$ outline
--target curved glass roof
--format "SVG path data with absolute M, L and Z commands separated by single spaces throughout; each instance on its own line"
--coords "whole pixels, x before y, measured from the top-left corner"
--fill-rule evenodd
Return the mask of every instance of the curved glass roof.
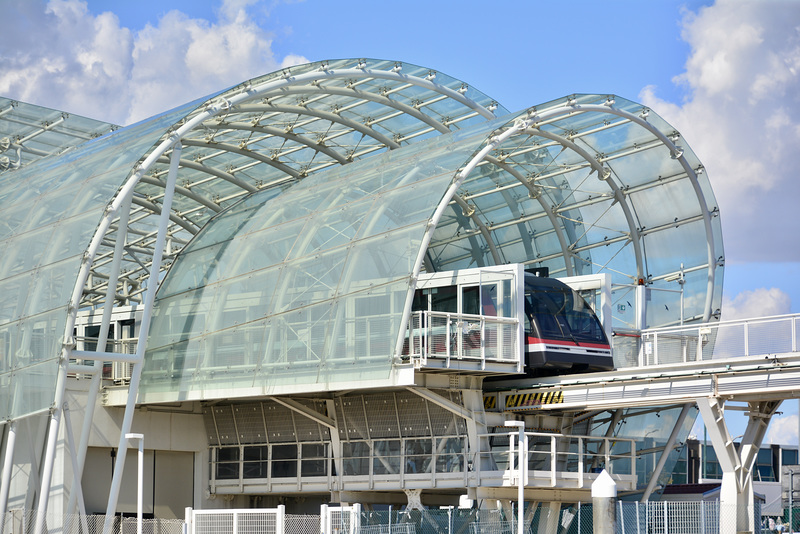
M 3 174 L 0 180 L 0 268 L 0 368 L 0 417 L 6 420 L 50 409 L 53 401 L 62 347 L 66 343 L 65 328 L 78 275 L 88 247 L 102 214 L 140 156 L 166 128 L 197 104 L 137 124 L 127 129 L 95 139 L 57 157 L 44 158 Z
M 42 312 L 59 316 L 103 303 L 114 255 L 118 218 L 103 235 L 93 235 L 106 206 L 125 188 L 134 187 L 120 279 L 115 291 L 117 304 L 139 304 L 146 289 L 173 143 L 182 147 L 162 269 L 168 269 L 158 295 L 141 392 L 145 401 L 211 398 L 232 384 L 243 394 L 338 389 L 350 386 L 348 379 L 388 377 L 392 371 L 395 341 L 404 326 L 403 307 L 416 272 L 515 262 L 548 266 L 555 275 L 611 272 L 617 285 L 614 298 L 623 303 L 639 281 L 652 289 L 685 288 L 686 318 L 710 319 L 720 304 L 722 243 L 713 194 L 696 158 L 669 125 L 639 104 L 605 95 L 575 95 L 513 114 L 464 83 L 426 68 L 391 61 L 356 59 L 313 63 L 272 73 L 109 135 L 57 157 L 45 158 L 2 176 L 0 201 L 15 207 L 0 214 L 0 228 L 10 228 L 0 246 L 30 259 L 2 272 L 0 285 L 18 275 L 17 297 L 4 301 L 5 353 L 20 356 L 0 372 L 1 385 L 13 384 L 11 373 L 31 362 L 49 361 L 53 383 L 65 323 L 59 319 L 46 327 L 49 346 L 33 343 L 43 327 L 23 322 Z M 42 232 L 44 243 L 61 243 L 67 234 L 69 261 L 55 268 L 56 253 L 48 248 L 44 258 L 13 239 L 25 229 Z M 677 323 L 678 293 L 652 293 L 666 311 L 650 306 L 649 327 Z M 22 286 L 34 287 L 46 264 L 64 275 L 64 292 L 26 292 Z M 45 388 L 40 399 L 21 404 L 8 392 L 0 401 L 12 416 L 50 407 Z M 82 260 L 93 238 L 92 267 L 76 304 L 68 304 Z M 62 207 L 74 205 L 86 228 L 70 232 Z M 617 306 L 616 326 L 631 326 L 626 306 Z M 70 184 L 84 184 L 87 195 L 64 194 Z M 247 346 L 224 357 L 224 348 Z M 374 315 L 374 324 L 352 318 Z
M 0 174 L 6 171 L 20 168 L 41 158 L 60 154 L 73 147 L 117 129 L 119 127 L 107 123 L 55 110 L 0 97 Z

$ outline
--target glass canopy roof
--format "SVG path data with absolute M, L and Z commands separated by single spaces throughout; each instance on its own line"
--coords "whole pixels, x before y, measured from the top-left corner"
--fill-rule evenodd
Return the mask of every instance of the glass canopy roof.
M 119 127 L 107 123 L 59 111 L 0 97 L 0 173 L 23 166 L 43 157 L 60 154 L 69 149 L 94 138 L 117 129 Z
M 642 283 L 655 290 L 684 288 L 685 320 L 712 319 L 721 301 L 722 247 L 716 204 L 700 163 L 673 128 L 643 106 L 609 95 L 575 95 L 512 114 L 491 99 L 462 82 L 426 68 L 390 61 L 357 59 L 314 63 L 269 74 L 86 144 L 63 155 L 43 159 L 3 176 L 0 201 L 13 207 L 0 213 L 0 247 L 7 252 L 0 284 L 13 297 L 4 301 L 2 386 L 22 383 L 11 377 L 33 362 L 49 362 L 51 385 L 64 335 L 62 316 L 104 302 L 118 231 L 116 221 L 101 238 L 78 302 L 69 304 L 81 261 L 104 210 L 127 180 L 135 185 L 116 303 L 139 304 L 146 287 L 171 154 L 170 143 L 177 138 L 182 146 L 163 269 L 169 269 L 159 290 L 141 392 L 144 402 L 214 397 L 233 385 L 241 395 L 282 391 L 308 391 L 354 387 L 353 380 L 388 377 L 393 365 L 395 340 L 404 327 L 403 307 L 416 267 L 431 271 L 516 262 L 549 267 L 553 275 L 609 272 L 617 285 L 614 299 L 624 303 L 634 284 Z M 654 292 L 648 327 L 679 322 L 676 292 Z M 50 407 L 46 386 L 40 398 L 19 403 L 11 386 L 0 397 L 3 415 L 16 416 Z M 25 231 L 41 232 L 45 256 L 18 240 Z M 31 293 L 48 265 L 64 279 L 55 293 L 51 281 Z M 633 326 L 628 307 L 615 306 L 615 326 Z M 368 331 L 351 336 L 358 315 L 374 316 Z M 65 241 L 53 233 L 69 236 L 70 250 L 57 254 L 45 245 Z M 340 356 L 357 337 L 364 359 Z M 69 230 L 67 213 L 74 213 L 85 226 L 79 233 Z M 501 136 L 505 140 L 478 158 L 479 151 Z M 441 204 L 445 216 L 432 228 L 434 212 Z M 81 183 L 86 195 L 64 194 Z M 475 171 L 460 174 L 475 157 Z M 247 346 L 229 355 L 225 348 Z

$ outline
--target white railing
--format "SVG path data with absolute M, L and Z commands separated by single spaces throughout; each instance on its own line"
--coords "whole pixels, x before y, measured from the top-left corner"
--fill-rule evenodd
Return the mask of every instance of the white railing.
M 285 534 L 285 508 L 282 504 L 276 508 L 270 509 L 238 509 L 216 510 L 191 510 L 189 534 L 235 534 L 257 532 L 267 534 Z
M 637 453 L 635 440 L 630 439 L 534 432 L 525 432 L 528 441 L 527 462 L 527 487 L 542 487 L 587 489 L 603 469 L 616 478 L 625 489 L 635 489 L 637 482 L 636 464 Z M 517 471 L 516 458 L 513 447 L 507 448 L 494 448 L 490 453 L 481 453 L 477 465 L 484 467 L 494 466 L 496 472 L 480 472 L 481 485 L 516 485 Z M 485 435 L 488 439 L 508 436 L 510 441 L 518 433 L 503 431 Z M 502 477 L 502 484 L 492 480 L 498 475 Z
M 716 359 L 722 359 L 793 353 L 798 351 L 797 331 L 800 324 L 800 314 L 793 314 L 695 325 L 644 330 L 639 336 L 637 365 L 644 366 L 669 364 Z M 622 348 L 619 338 L 615 338 L 615 351 Z M 622 355 L 615 354 L 615 361 L 620 361 Z
M 300 457 L 303 448 L 295 448 L 293 457 L 287 454 L 287 444 L 217 447 L 211 447 L 211 492 L 222 494 L 241 491 L 241 487 L 261 488 L 268 492 L 298 491 L 301 483 L 305 491 L 354 491 L 397 488 L 454 488 L 475 485 L 490 487 L 513 486 L 517 468 L 509 453 L 508 431 L 504 429 L 480 436 L 483 442 L 492 443 L 491 450 L 481 452 L 469 450 L 465 436 L 355 440 L 343 442 L 338 472 L 332 472 L 335 461 L 332 447 L 324 447 L 325 458 L 305 459 Z M 603 468 L 613 475 L 624 489 L 636 489 L 636 462 L 641 458 L 634 439 L 629 439 L 536 432 L 526 432 L 529 445 L 527 457 L 529 487 L 588 489 Z M 259 449 L 258 454 L 248 454 L 248 447 Z M 280 446 L 280 454 L 265 450 Z
M 417 368 L 427 367 L 432 359 L 440 363 L 445 368 L 455 367 L 455 362 L 473 360 L 481 363 L 481 368 L 486 369 L 486 362 L 519 363 L 521 353 L 518 340 L 518 320 L 513 318 L 425 311 L 412 312 L 409 323 L 407 355 Z
M 103 378 L 112 379 L 118 383 L 123 383 L 130 380 L 133 367 L 133 363 L 121 362 L 105 362 L 103 368 Z M 109 339 L 106 343 L 105 352 L 120 354 L 135 354 L 138 342 L 138 338 L 126 338 L 122 339 Z M 76 337 L 76 349 L 87 351 L 102 351 L 103 347 L 98 347 L 98 343 L 99 339 L 95 337 Z

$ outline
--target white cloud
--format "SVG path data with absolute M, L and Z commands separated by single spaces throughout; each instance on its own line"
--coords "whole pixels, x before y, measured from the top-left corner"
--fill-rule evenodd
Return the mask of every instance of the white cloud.
M 685 71 L 674 80 L 686 88 L 687 100 L 679 104 L 660 100 L 654 87 L 646 87 L 640 96 L 643 101 L 679 129 L 708 170 L 721 212 L 727 261 L 800 261 L 800 232 L 796 232 L 795 204 L 800 195 L 800 112 L 800 6 L 797 2 L 746 0 L 719 0 L 712 6 L 702 8 L 698 13 L 686 13 L 682 36 L 692 47 Z
M 764 441 L 764 443 L 784 445 L 794 445 L 798 443 L 798 416 L 796 415 L 778 416 L 772 416 Z
M 778 288 L 761 288 L 751 291 L 743 291 L 731 299 L 727 295 L 723 297 L 722 312 L 722 320 L 731 320 L 787 314 L 791 312 L 791 298 Z
M 0 95 L 121 124 L 127 124 L 284 66 L 308 62 L 298 54 L 276 59 L 272 51 L 273 35 L 256 24 L 247 13 L 254 0 L 223 0 L 215 21 L 191 18 L 176 10 L 166 13 L 155 25 L 149 24 L 137 33 L 121 26 L 118 18 L 111 12 L 93 15 L 82 0 L 51 0 L 45 5 L 41 2 L 21 2 L 4 4 L 4 19 L 16 21 L 0 31 Z

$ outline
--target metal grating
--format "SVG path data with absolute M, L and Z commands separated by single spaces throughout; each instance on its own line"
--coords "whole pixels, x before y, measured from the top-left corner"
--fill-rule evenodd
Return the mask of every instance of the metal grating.
M 370 437 L 366 422 L 362 395 L 353 396 L 340 397 L 337 406 L 337 417 L 339 424 L 340 439 L 367 439 Z
M 294 417 L 292 411 L 274 402 L 263 402 L 264 416 L 267 427 L 268 442 L 273 443 L 286 443 L 295 441 L 295 434 Z
M 233 416 L 230 405 L 226 406 L 215 406 L 213 409 L 213 417 L 216 427 L 219 445 L 234 445 L 238 444 L 238 438 L 235 426 L 235 422 Z
M 233 408 L 236 421 L 236 426 L 239 436 L 239 440 L 241 444 L 266 443 L 266 429 L 264 425 L 264 420 L 260 403 L 237 405 Z
M 431 435 L 431 428 L 426 401 L 417 395 L 406 392 L 397 393 L 398 413 L 403 437 L 419 437 Z
M 365 409 L 369 416 L 368 423 L 370 436 L 373 438 L 395 438 L 400 437 L 400 431 L 398 423 L 397 409 L 394 396 L 391 392 L 384 394 L 380 394 L 364 396 L 364 403 Z
M 208 438 L 209 445 L 214 446 L 220 445 L 215 424 L 213 413 L 213 408 L 209 407 L 203 407 L 203 413 L 204 425 L 206 430 L 206 434 Z

